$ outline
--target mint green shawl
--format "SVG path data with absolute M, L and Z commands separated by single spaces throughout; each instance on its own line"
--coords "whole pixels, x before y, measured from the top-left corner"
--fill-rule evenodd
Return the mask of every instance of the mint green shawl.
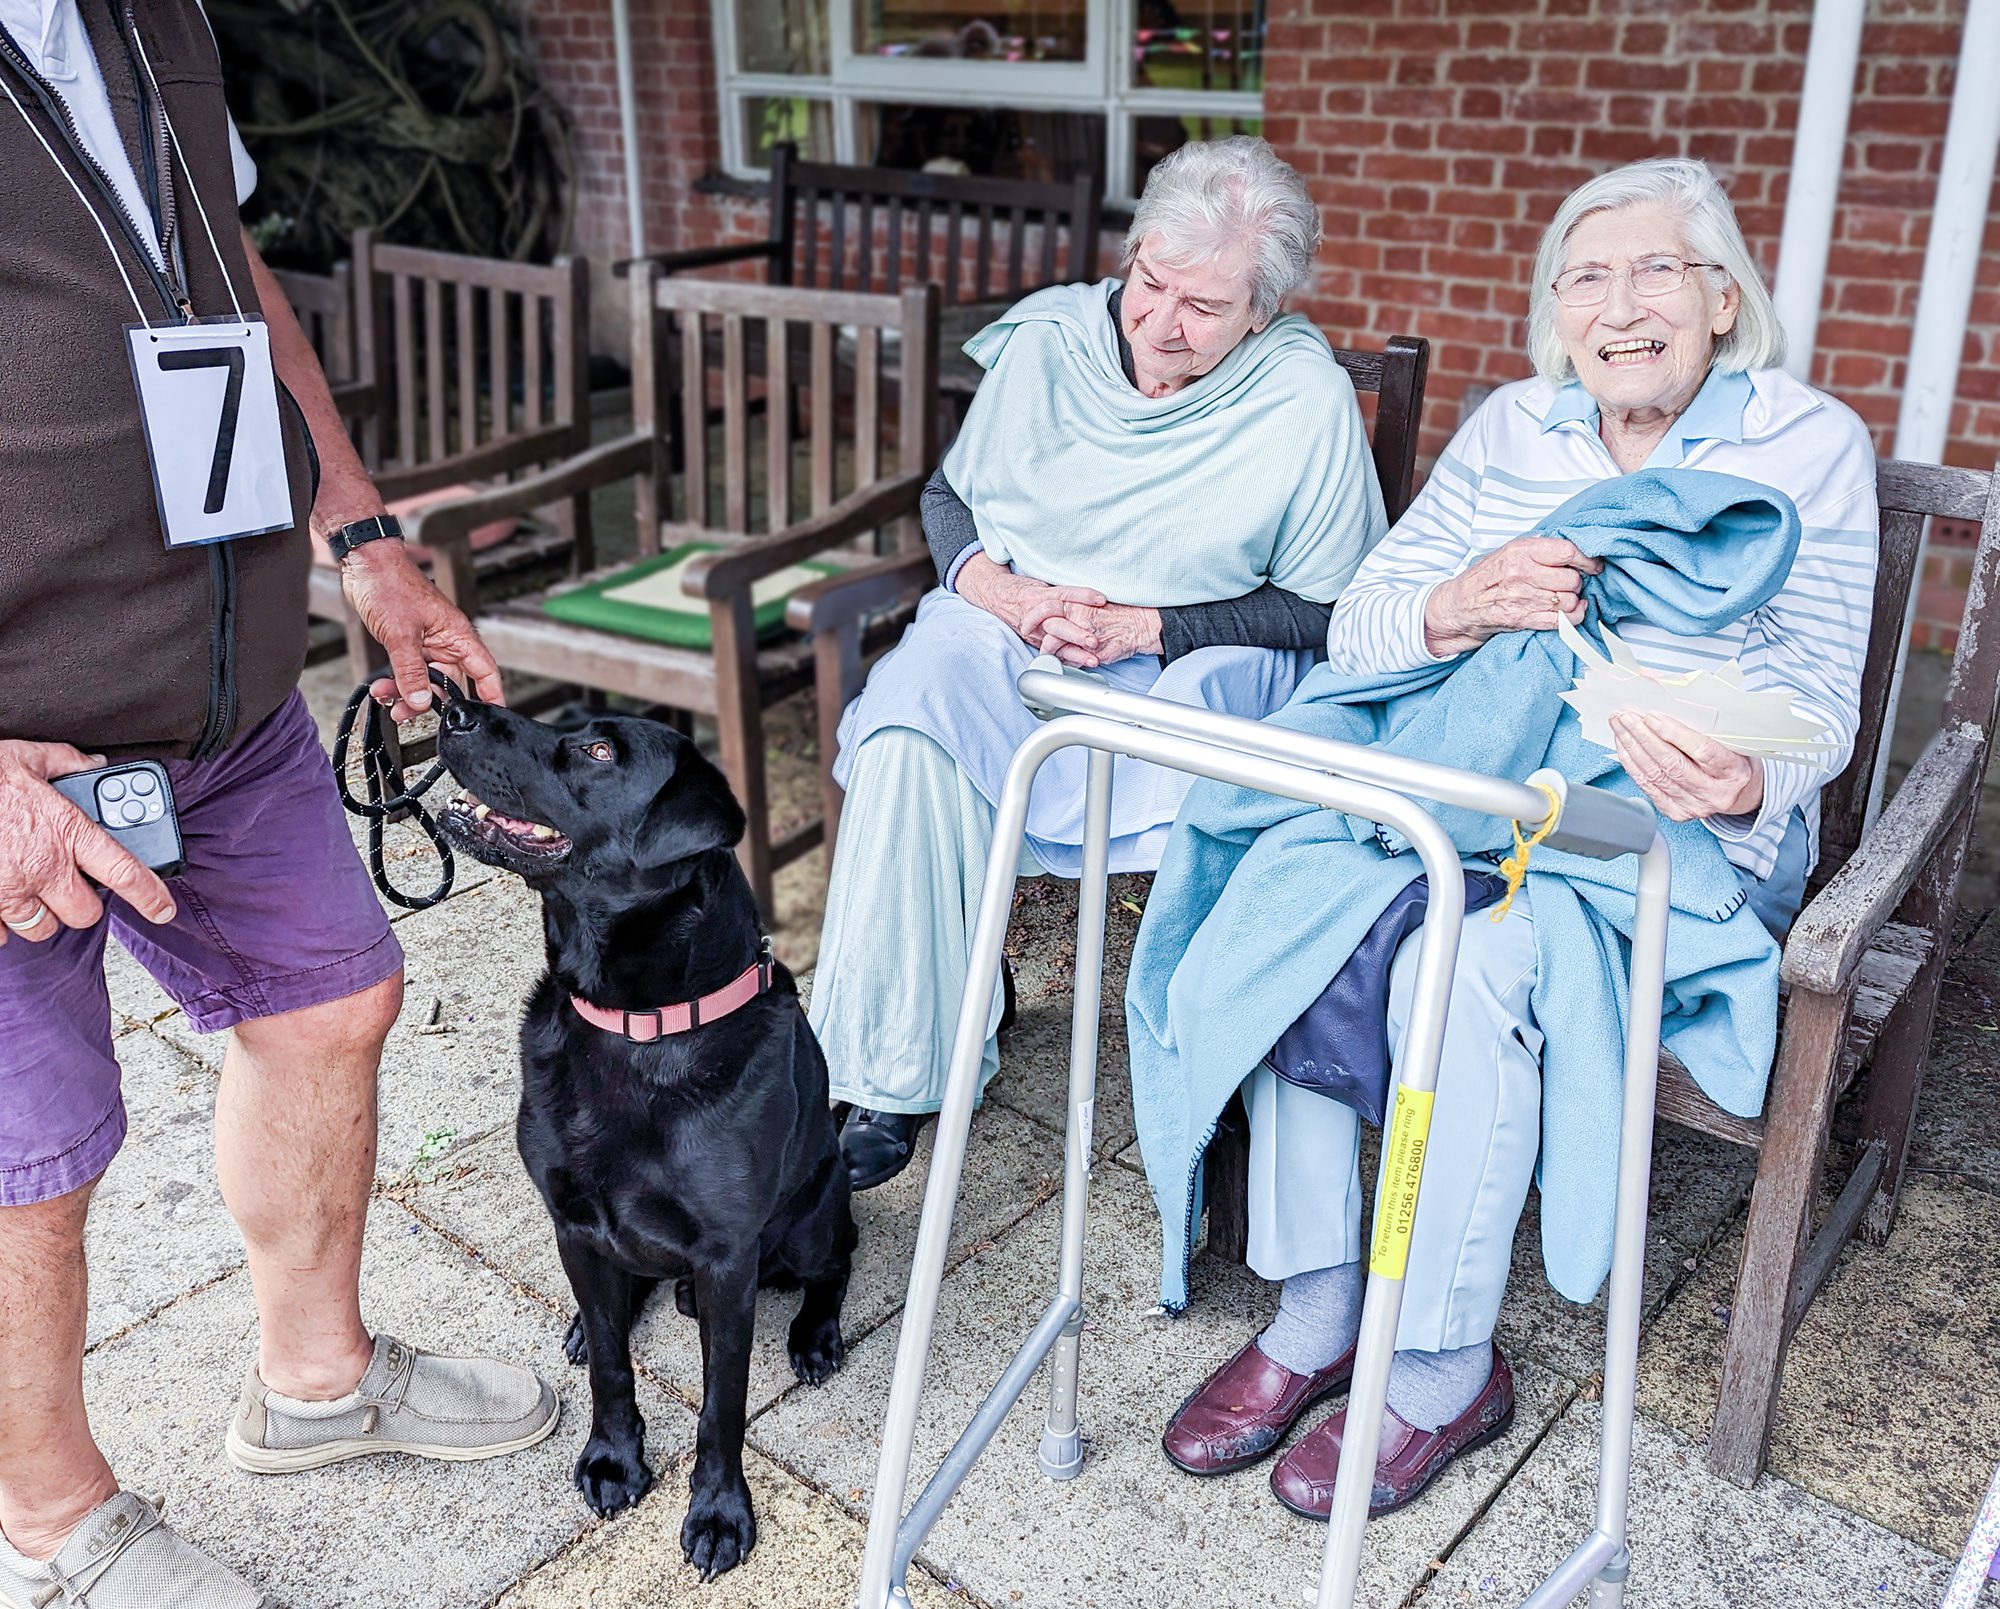
M 965 352 L 988 371 L 944 465 L 946 477 L 971 510 L 987 556 L 1050 583 L 1093 587 L 1122 603 L 1164 608 L 1239 597 L 1267 581 L 1316 602 L 1333 601 L 1387 526 L 1352 385 L 1317 329 L 1299 314 L 1284 314 L 1242 341 L 1214 370 L 1167 397 L 1149 400 L 1125 378 L 1106 303 L 1119 281 L 1053 287 L 1031 295 L 966 343 Z

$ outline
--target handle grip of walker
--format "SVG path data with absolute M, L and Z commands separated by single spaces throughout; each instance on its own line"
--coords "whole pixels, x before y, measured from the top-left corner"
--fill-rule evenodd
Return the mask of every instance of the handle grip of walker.
M 1556 824 L 1544 841 L 1552 848 L 1597 859 L 1611 859 L 1627 854 L 1643 855 L 1650 847 L 1658 827 L 1655 812 L 1645 801 L 1569 781 L 1558 771 L 1543 769 L 1526 778 L 1528 785 L 1550 789 L 1559 799 Z

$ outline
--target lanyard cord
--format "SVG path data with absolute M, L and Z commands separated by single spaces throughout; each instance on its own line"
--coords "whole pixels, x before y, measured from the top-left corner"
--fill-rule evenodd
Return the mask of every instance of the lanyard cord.
M 175 154 L 188 178 L 188 187 L 216 261 L 222 272 L 238 319 L 247 322 L 233 280 L 218 244 L 191 167 L 186 160 L 166 106 L 165 98 L 136 24 L 132 28 L 132 36 L 149 79 Z
M 453 853 L 434 817 L 420 804 L 420 797 L 436 783 L 447 768 L 439 759 L 413 784 L 406 784 L 389 766 L 382 723 L 387 717 L 370 708 L 370 684 L 364 682 L 354 693 L 345 708 L 333 744 L 332 763 L 340 799 L 347 812 L 367 819 L 367 861 L 371 875 L 384 897 L 406 910 L 425 910 L 443 901 L 451 891 L 455 870 Z M 405 813 L 412 817 L 436 849 L 440 860 L 440 879 L 430 892 L 420 895 L 405 894 L 391 885 L 386 869 L 383 845 L 384 821 Z M 361 764 L 367 799 L 355 799 L 348 782 L 348 751 L 357 719 L 363 720 Z M 441 695 L 440 709 L 459 694 L 457 688 L 433 666 L 429 677 Z
M 152 324 L 141 303 L 132 280 L 100 214 L 85 195 L 75 177 L 64 164 L 14 92 L 4 75 L 0 75 L 0 87 L 70 186 L 96 226 L 113 259 L 140 322 L 150 329 Z

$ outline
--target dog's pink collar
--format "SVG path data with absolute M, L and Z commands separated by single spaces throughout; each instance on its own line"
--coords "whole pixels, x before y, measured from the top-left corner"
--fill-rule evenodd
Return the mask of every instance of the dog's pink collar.
M 593 1025 L 642 1043 L 691 1030 L 725 1017 L 772 988 L 774 962 L 768 937 L 756 962 L 730 983 L 693 1001 L 638 1011 L 623 1011 L 601 1007 L 573 994 L 569 998 L 576 1011 Z

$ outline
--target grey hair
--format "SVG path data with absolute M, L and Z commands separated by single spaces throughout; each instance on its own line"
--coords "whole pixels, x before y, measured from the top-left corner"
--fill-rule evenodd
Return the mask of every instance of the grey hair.
M 1122 248 L 1121 266 L 1129 266 L 1147 238 L 1159 236 L 1161 261 L 1180 268 L 1207 261 L 1233 247 L 1251 249 L 1250 300 L 1253 321 L 1261 326 L 1276 314 L 1283 297 L 1306 282 L 1323 236 L 1318 209 L 1299 174 L 1262 138 L 1240 135 L 1209 142 L 1190 142 L 1166 156 L 1152 168 Z
M 1556 385 L 1574 378 L 1574 367 L 1556 331 L 1556 303 L 1551 284 L 1562 270 L 1568 243 L 1577 226 L 1590 216 L 1641 204 L 1665 204 L 1681 221 L 1685 249 L 1692 258 L 1721 266 L 1703 271 L 1711 285 L 1719 289 L 1734 283 L 1741 299 L 1733 329 L 1716 339 L 1712 368 L 1725 374 L 1772 367 L 1782 363 L 1786 341 L 1771 296 L 1745 241 L 1732 206 L 1715 175 L 1703 161 L 1679 158 L 1655 158 L 1635 162 L 1588 180 L 1565 199 L 1542 236 L 1536 254 L 1529 308 L 1529 353 L 1537 372 Z

